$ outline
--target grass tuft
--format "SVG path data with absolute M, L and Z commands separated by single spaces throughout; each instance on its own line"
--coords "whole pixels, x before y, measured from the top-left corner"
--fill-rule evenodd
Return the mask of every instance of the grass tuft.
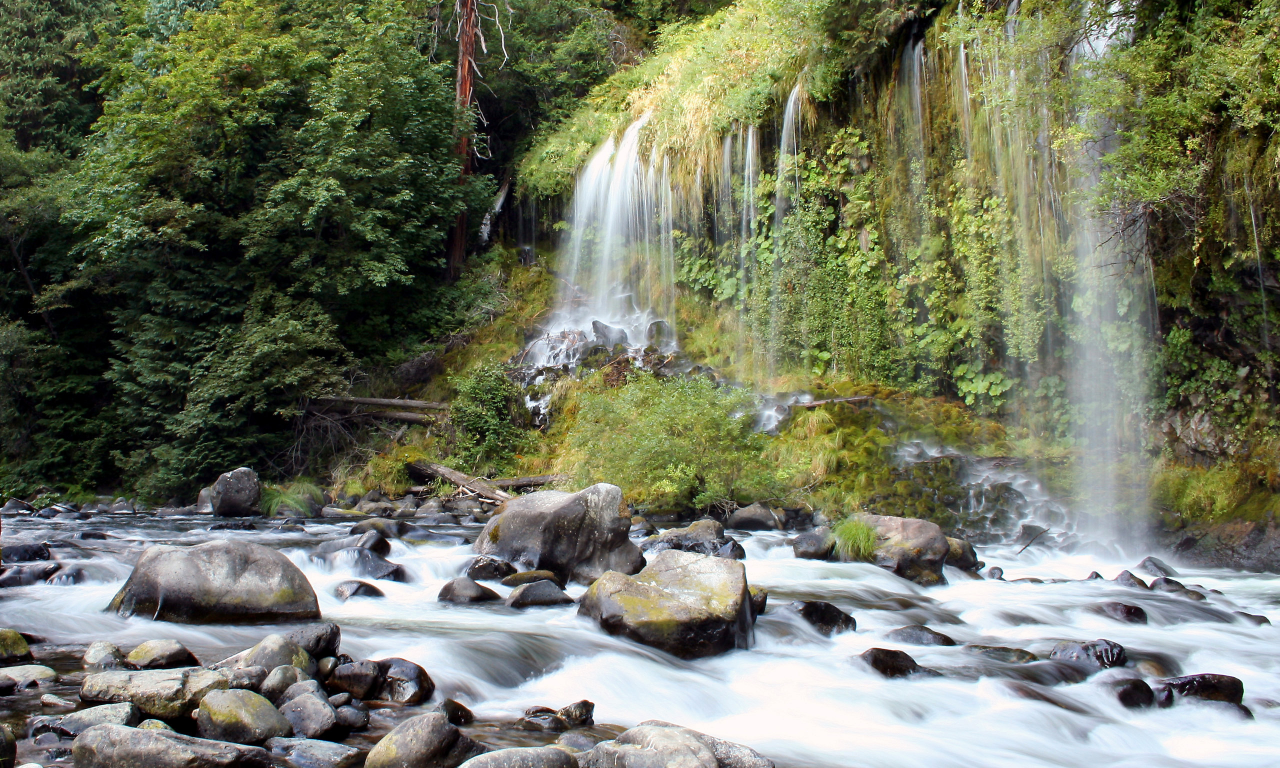
M 835 526 L 832 532 L 835 539 L 836 551 L 844 561 L 869 562 L 873 560 L 877 542 L 877 534 L 873 527 L 858 517 L 849 517 Z

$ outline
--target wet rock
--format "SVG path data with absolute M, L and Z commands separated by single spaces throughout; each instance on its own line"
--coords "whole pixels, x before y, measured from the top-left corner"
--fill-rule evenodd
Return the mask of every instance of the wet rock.
M 1118 602 L 1111 601 L 1102 603 L 1098 607 L 1099 612 L 1118 621 L 1135 624 L 1146 624 L 1148 620 L 1146 613 L 1141 607 Z
M 506 606 L 514 608 L 544 607 L 571 604 L 575 601 L 551 580 L 540 580 L 517 587 L 506 599 Z
M 174 639 L 159 639 L 144 642 L 132 650 L 127 657 L 128 662 L 136 669 L 164 669 L 199 666 L 200 662 L 196 658 L 184 645 Z
M 327 556 L 328 562 L 341 564 L 351 568 L 359 575 L 378 580 L 385 580 L 405 583 L 409 581 L 408 573 L 402 565 L 390 562 L 383 557 L 370 550 L 358 547 L 351 547 L 334 552 Z
M 126 669 L 131 667 L 122 651 L 114 644 L 104 641 L 95 641 L 88 648 L 83 657 L 83 666 L 90 671 L 99 671 L 117 669 Z
M 13 768 L 16 762 L 17 745 L 15 735 L 7 724 L 0 723 L 0 768 Z
M 1153 576 L 1160 577 L 1171 577 L 1179 575 L 1178 571 L 1156 557 L 1152 556 L 1144 559 L 1136 568 Z
M 870 667 L 885 677 L 891 678 L 906 677 L 922 670 L 911 656 L 902 651 L 879 648 L 872 648 L 860 654 L 859 658 Z
M 313 694 L 304 694 L 284 703 L 280 708 L 280 713 L 292 727 L 292 734 L 298 737 L 309 739 L 321 738 L 332 732 L 337 724 L 337 714 L 326 698 Z
M 400 538 L 415 527 L 412 524 L 398 520 L 390 520 L 374 518 L 360 522 L 352 527 L 348 533 L 352 536 L 360 536 L 372 531 L 378 533 L 387 538 Z
M 316 595 L 304 574 L 280 552 L 260 545 L 239 541 L 221 540 L 190 547 L 154 546 L 144 552 L 125 585 L 111 602 L 109 609 L 126 617 L 138 615 L 158 620 L 182 623 L 222 623 L 313 620 L 320 616 Z
M 826 561 L 836 549 L 836 539 L 831 535 L 831 531 L 824 526 L 819 529 L 806 532 L 791 540 L 791 549 L 795 556 L 804 559 L 819 559 L 819 561 Z
M 272 738 L 265 743 L 265 748 L 286 768 L 355 768 L 359 765 L 360 751 L 353 747 L 320 740 L 285 738 Z
M 1020 698 L 1046 703 L 1076 714 L 1087 715 L 1093 714 L 1090 710 L 1075 699 L 1042 685 L 1021 681 L 1005 681 L 1004 685 L 1006 689 Z
M 0 547 L 0 562 L 7 563 L 14 563 L 50 560 L 50 551 L 47 543 L 34 543 L 32 544 L 23 544 Z
M 56 672 L 47 666 L 30 664 L 3 668 L 3 674 L 15 681 L 18 689 L 25 689 L 50 686 L 56 683 L 59 678 Z
M 1051 659 L 1071 662 L 1099 669 L 1103 669 L 1124 666 L 1127 661 L 1127 654 L 1123 646 L 1110 640 L 1100 639 L 1084 642 L 1066 641 L 1058 643 L 1049 654 Z
M 438 512 L 432 512 L 422 513 L 420 512 L 416 514 L 416 522 L 423 525 L 454 525 L 458 524 L 458 518 L 451 514 Z
M 1149 587 L 1146 582 L 1136 576 L 1126 569 L 1120 573 L 1114 580 L 1118 585 L 1131 588 L 1147 590 Z
M 366 757 L 365 768 L 455 768 L 470 759 L 484 753 L 487 749 L 464 735 L 440 713 L 427 713 L 407 720 L 395 728 L 373 747 Z
M 0 576 L 0 589 L 33 585 L 54 577 L 62 568 L 61 563 L 54 562 L 31 565 L 16 565 L 6 568 Z
M 957 644 L 955 640 L 948 636 L 922 625 L 909 625 L 891 631 L 886 635 L 886 639 L 895 642 L 912 645 L 923 646 L 953 646 Z
M 242 654 L 236 656 L 219 663 L 218 666 L 250 667 L 257 666 L 272 670 L 282 666 L 293 666 L 305 672 L 308 678 L 314 676 L 317 670 L 317 664 L 313 656 L 298 643 L 281 634 L 271 634 Z
M 60 717 L 55 728 L 58 733 L 73 738 L 94 725 L 109 724 L 124 726 L 137 726 L 141 720 L 141 712 L 132 702 L 91 707 Z
M 273 768 L 270 756 L 264 749 L 191 737 L 168 731 L 125 727 L 116 725 L 98 725 L 87 730 L 76 738 L 72 750 L 76 768 L 124 768 L 130 766 L 153 768 Z
M 518 572 L 516 567 L 502 560 L 486 556 L 481 556 L 474 559 L 467 568 L 466 576 L 476 581 L 499 581 Z
M 218 672 L 201 668 L 129 671 L 108 671 L 86 675 L 81 687 L 80 698 L 87 703 L 118 703 L 131 702 L 146 716 L 162 719 L 174 719 L 189 715 L 210 691 L 229 689 L 228 679 Z
M 391 548 L 389 541 L 377 531 L 369 531 L 363 534 L 351 536 L 324 542 L 316 548 L 316 554 L 331 554 L 349 548 L 360 548 L 367 549 L 384 558 L 390 554 Z
M 407 705 L 416 705 L 430 698 L 435 689 L 435 684 L 425 670 L 415 663 L 401 658 L 380 659 L 377 663 L 382 682 L 375 699 Z
M 453 699 L 445 699 L 434 709 L 445 716 L 450 723 L 456 726 L 466 725 L 474 721 L 474 715 L 467 707 Z
M 1165 577 L 1158 577 L 1151 582 L 1150 589 L 1154 591 L 1176 594 L 1183 593 L 1187 591 L 1186 587 L 1181 583 L 1173 579 Z
M 973 545 L 967 541 L 958 538 L 946 537 L 949 551 L 944 564 L 966 571 L 975 571 L 980 565 Z
M 573 728 L 583 728 L 593 726 L 594 703 L 587 700 L 581 700 L 558 710 L 557 714 Z
M 246 690 L 211 691 L 204 697 L 197 712 L 197 728 L 202 738 L 248 745 L 259 745 L 271 738 L 286 737 L 292 733 L 290 722 L 266 699 L 260 695 Z
M 209 525 L 206 529 L 210 531 L 224 531 L 228 530 L 235 531 L 258 531 L 257 525 L 250 521 L 225 521 Z
M 1007 647 L 979 645 L 967 645 L 965 650 L 994 660 L 1012 664 L 1025 664 L 1037 661 L 1038 657 L 1033 653 L 1022 649 Z
M 291 665 L 281 665 L 271 670 L 260 687 L 260 693 L 266 698 L 276 704 L 282 703 L 285 692 L 296 683 L 309 679 L 309 674 Z
M 753 622 L 761 615 L 765 612 L 768 602 L 769 592 L 762 587 L 753 586 L 749 585 L 748 588 L 751 617 Z
M 166 723 L 162 721 L 153 719 L 149 719 L 144 721 L 135 727 L 145 730 L 153 730 L 173 732 L 174 729 Z
M 335 656 L 339 650 L 341 642 L 341 631 L 339 626 L 332 622 L 322 622 L 308 625 L 284 634 L 285 639 L 297 644 L 313 658 L 318 659 Z
M 261 493 L 258 477 L 254 471 L 248 468 L 242 467 L 219 476 L 209 489 L 208 499 L 210 511 L 217 517 L 234 517 L 255 516 L 260 514 L 259 505 Z
M 551 570 L 564 583 L 570 580 L 590 584 L 609 570 L 629 575 L 639 572 L 644 566 L 644 557 L 628 536 L 630 518 L 623 503 L 621 490 L 614 485 L 598 484 L 573 494 L 556 491 L 541 491 L 517 497 L 503 504 L 482 531 L 474 547 L 478 554 L 492 556 L 533 569 Z
M 358 699 L 367 699 L 378 689 L 382 682 L 379 667 L 376 662 L 366 660 L 342 664 L 336 667 L 326 682 L 327 689 L 332 692 L 346 692 Z
M 670 549 L 738 559 L 745 557 L 745 553 L 738 543 L 725 535 L 723 524 L 711 519 L 701 519 L 684 528 L 669 529 L 645 542 L 641 548 L 646 552 L 657 552 Z
M 18 664 L 32 659 L 29 645 L 25 638 L 18 632 L 12 629 L 0 629 L 0 666 Z
M 1043 544 L 1045 541 L 1044 535 L 1048 533 L 1048 529 L 1038 525 L 1032 524 L 1023 524 L 1020 528 L 1018 536 L 1013 545 L 1024 549 L 1037 542 Z
M 269 674 L 266 668 L 259 666 L 251 666 L 227 670 L 226 675 L 230 688 L 235 689 L 251 690 L 259 693 Z
M 570 731 L 560 735 L 557 739 L 556 743 L 565 747 L 574 752 L 584 752 L 592 749 L 602 740 L 586 732 L 578 731 Z
M 74 703 L 66 699 L 50 694 L 45 694 L 40 697 L 40 702 L 43 707 L 62 708 L 75 707 Z
M 798 614 L 824 636 L 829 636 L 843 632 L 856 630 L 856 622 L 854 618 L 829 602 L 821 601 L 796 601 L 791 604 Z
M 1118 700 L 1123 706 L 1130 709 L 1150 707 L 1154 704 L 1155 698 L 1152 688 L 1143 680 L 1135 678 L 1113 681 L 1110 685 Z
M 758 502 L 749 506 L 734 511 L 728 518 L 726 522 L 727 527 L 731 529 L 755 531 L 770 530 L 780 530 L 784 527 L 781 519 L 767 506 Z
M 773 763 L 748 747 L 712 737 L 702 733 L 661 721 L 650 720 L 621 734 L 616 740 L 600 742 L 593 750 L 576 755 L 580 768 L 656 768 L 661 765 L 676 768 L 773 768 Z
M 923 586 L 931 586 L 946 583 L 941 570 L 951 550 L 939 525 L 923 520 L 874 515 L 861 515 L 860 519 L 875 528 L 877 535 L 877 544 L 874 556 L 875 564 L 900 576 Z
M 752 618 L 745 570 L 740 562 L 668 549 L 654 556 L 652 562 L 634 577 L 615 572 L 607 573 L 591 585 L 580 604 L 579 615 L 591 617 L 608 633 L 622 635 L 683 658 L 699 658 L 749 646 Z
M 471 759 L 463 764 L 467 768 L 578 768 L 578 762 L 567 751 L 553 747 L 537 747 L 535 748 L 516 748 L 504 749 L 486 753 Z
M 558 587 L 563 588 L 565 583 L 553 572 L 548 570 L 532 570 L 513 574 L 503 578 L 500 583 L 505 586 L 514 588 L 540 581 L 546 580 L 555 583 Z
M 1257 626 L 1271 625 L 1270 621 L 1266 616 L 1251 614 L 1240 611 L 1236 611 L 1232 613 L 1245 622 Z
M 0 696 L 10 696 L 18 689 L 17 682 L 2 672 L 0 672 Z
M 468 576 L 461 576 L 448 582 L 443 586 L 438 595 L 438 601 L 459 604 L 466 604 L 497 601 L 502 599 L 496 592 L 480 584 Z
M 990 567 L 986 574 L 986 578 L 992 580 L 1004 580 L 1004 573 L 1002 568 L 998 567 Z
M 1156 702 L 1162 707 L 1171 706 L 1177 698 L 1187 697 L 1210 701 L 1224 702 L 1238 705 L 1242 703 L 1244 689 L 1242 681 L 1235 677 L 1217 674 L 1198 674 L 1188 676 L 1159 680 L 1154 688 Z
M 385 593 L 375 586 L 359 580 L 348 580 L 340 583 L 334 588 L 334 595 L 344 602 L 355 597 L 361 597 L 380 598 L 385 597 Z
M 546 707 L 533 707 L 525 711 L 523 717 L 516 721 L 515 725 L 518 729 L 533 731 L 564 732 L 572 726 L 554 710 Z
M 285 691 L 280 697 L 277 703 L 281 705 L 298 697 L 304 695 L 316 695 L 327 700 L 330 698 L 321 684 L 317 681 L 313 679 L 300 681 L 290 686 Z M 344 693 L 343 696 L 351 697 Z
M 369 713 L 367 708 L 358 705 L 358 701 L 352 699 L 351 703 L 335 708 L 338 727 L 349 731 L 362 730 L 369 725 Z

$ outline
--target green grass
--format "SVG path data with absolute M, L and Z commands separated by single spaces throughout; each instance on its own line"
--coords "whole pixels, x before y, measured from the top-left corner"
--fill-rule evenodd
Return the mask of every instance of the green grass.
M 876 547 L 877 537 L 875 529 L 867 523 L 857 517 L 849 517 L 835 526 L 832 532 L 835 539 L 836 551 L 842 559 L 847 561 L 868 562 L 872 561 Z
M 316 484 L 303 480 L 296 480 L 285 485 L 268 485 L 263 487 L 260 505 L 264 514 L 273 517 L 282 514 L 292 514 L 311 516 L 312 505 L 321 505 L 324 501 L 324 490 Z

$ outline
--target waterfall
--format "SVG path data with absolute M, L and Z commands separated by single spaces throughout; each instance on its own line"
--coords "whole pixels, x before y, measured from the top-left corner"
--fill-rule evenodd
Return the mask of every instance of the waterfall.
M 583 352 L 600 344 L 610 349 L 620 344 L 635 356 L 651 345 L 662 351 L 674 350 L 674 290 L 673 201 L 668 160 L 652 153 L 642 160 L 641 133 L 651 116 L 646 114 L 628 127 L 618 142 L 611 137 L 598 148 L 577 178 L 568 220 L 569 234 L 562 250 L 563 284 L 554 313 L 548 321 L 545 334 L 532 343 L 524 359 L 536 366 L 575 363 Z
M 794 201 L 800 195 L 800 170 L 798 162 L 800 139 L 799 113 L 802 96 L 802 86 L 798 82 L 792 90 L 786 102 L 777 158 L 775 186 L 775 202 L 771 267 L 771 279 L 769 287 L 769 324 L 767 342 L 768 377 L 772 379 L 777 375 L 779 350 L 781 345 L 780 306 L 783 301 L 781 279 L 781 266 L 789 232 L 785 225 L 787 215 Z

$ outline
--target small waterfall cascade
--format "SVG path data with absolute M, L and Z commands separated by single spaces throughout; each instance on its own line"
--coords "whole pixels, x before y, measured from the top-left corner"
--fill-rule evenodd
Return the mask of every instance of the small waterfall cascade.
M 781 269 L 790 236 L 787 225 L 787 216 L 801 192 L 801 170 L 799 166 L 800 144 L 800 110 L 803 98 L 802 83 L 797 83 L 790 92 L 785 106 L 777 156 L 774 197 L 774 211 L 771 274 L 769 289 L 769 325 L 766 344 L 769 379 L 776 378 L 781 344 L 782 323 L 779 314 L 784 299 Z
M 677 348 L 674 330 L 675 267 L 672 235 L 674 215 L 670 165 L 667 158 L 641 152 L 641 134 L 650 117 L 646 114 L 628 127 L 619 140 L 609 139 L 596 151 L 578 177 L 568 219 L 570 230 L 562 251 L 563 285 L 556 309 L 547 324 L 545 334 L 530 344 L 523 361 L 536 366 L 574 364 L 586 350 L 600 345 L 611 349 L 621 344 L 636 356 L 649 346 L 668 353 Z

